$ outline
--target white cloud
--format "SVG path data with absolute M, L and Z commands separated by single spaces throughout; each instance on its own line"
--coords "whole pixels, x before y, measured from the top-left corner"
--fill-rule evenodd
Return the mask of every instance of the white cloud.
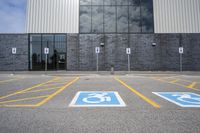
M 26 0 L 0 0 L 0 33 L 24 33 L 25 31 L 25 26 L 26 10 Z

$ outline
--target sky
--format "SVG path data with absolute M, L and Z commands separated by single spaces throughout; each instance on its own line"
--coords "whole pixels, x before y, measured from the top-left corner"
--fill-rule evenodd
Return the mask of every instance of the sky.
M 28 0 L 0 0 L 0 33 L 24 33 L 25 31 L 26 12 L 26 1 Z

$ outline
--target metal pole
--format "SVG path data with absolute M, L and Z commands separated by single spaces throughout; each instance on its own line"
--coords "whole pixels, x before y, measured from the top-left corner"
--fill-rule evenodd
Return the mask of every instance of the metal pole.
M 130 55 L 128 53 L 128 71 L 130 71 Z
M 45 72 L 47 72 L 47 55 L 46 53 L 45 65 Z
M 97 56 L 96 69 L 97 73 L 99 71 L 98 64 L 99 64 L 98 59 L 98 54 L 97 52 Z
M 14 59 L 14 54 L 12 54 L 12 58 L 13 66 L 13 76 L 15 72 L 15 68 Z
M 182 72 L 182 54 L 180 52 L 180 72 Z

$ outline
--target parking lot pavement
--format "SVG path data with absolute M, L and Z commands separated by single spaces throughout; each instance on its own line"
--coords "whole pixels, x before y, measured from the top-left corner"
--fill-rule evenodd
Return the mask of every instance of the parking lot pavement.
M 117 76 L 101 75 L 68 76 L 53 76 L 25 75 L 22 79 L 4 84 L 0 84 L 0 132 L 5 133 L 41 133 L 45 132 L 52 133 L 56 132 L 57 133 L 110 133 L 147 133 L 169 133 L 173 132 L 180 133 L 200 133 L 200 113 L 198 105 L 200 100 L 195 96 L 191 98 L 194 95 L 189 93 L 200 94 L 200 76 L 169 74 L 136 75 L 132 74 L 133 75 L 121 75 Z M 180 107 L 173 98 L 185 101 L 193 105 L 195 102 L 197 107 Z M 9 80 L 9 77 L 5 77 L 1 76 L 3 80 Z M 181 95 L 183 91 L 185 95 Z

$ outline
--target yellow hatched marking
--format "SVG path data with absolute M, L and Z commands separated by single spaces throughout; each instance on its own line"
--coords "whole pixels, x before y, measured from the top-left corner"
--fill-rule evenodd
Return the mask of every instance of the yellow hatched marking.
M 0 81 L 0 83 L 4 83 L 17 80 L 23 79 L 25 78 L 17 78 L 13 79 L 5 80 Z
M 50 86 L 59 85 L 66 84 L 66 82 L 61 82 L 63 83 L 54 83 L 42 85 L 45 86 Z
M 11 100 L 0 102 L 0 104 L 10 103 L 22 101 L 32 100 L 37 99 L 48 97 L 50 95 L 47 95 L 43 96 L 39 96 L 35 97 L 25 98 L 13 100 Z
M 76 78 L 70 82 L 66 84 L 66 85 L 62 87 L 54 93 L 50 95 L 50 96 L 46 98 L 42 101 L 35 105 L 40 106 L 44 104 L 57 95 L 63 91 L 69 86 L 74 83 L 80 78 L 78 77 Z
M 170 83 L 175 83 L 179 81 L 179 79 L 175 79 L 175 80 L 170 81 Z
M 188 86 L 186 87 L 191 88 L 192 88 L 197 85 L 197 82 L 193 82 Z
M 148 98 L 136 90 L 130 86 L 128 85 L 124 82 L 118 78 L 115 77 L 115 81 L 116 80 L 122 84 L 124 86 L 130 90 L 142 99 L 151 105 L 156 108 L 160 108 L 160 105 L 155 102 L 152 100 Z
M 16 95 L 24 92 L 29 91 L 33 89 L 44 85 L 53 81 L 60 79 L 60 77 L 55 77 L 55 78 L 46 82 L 39 84 L 36 85 L 29 88 L 23 90 L 17 91 L 13 93 L 0 97 L 0 99 L 8 98 L 8 97 Z
M 20 94 L 24 93 L 22 94 L 26 93 L 30 93 L 39 92 L 53 90 L 57 89 L 61 86 L 53 88 L 48 88 L 35 90 L 23 92 Z

